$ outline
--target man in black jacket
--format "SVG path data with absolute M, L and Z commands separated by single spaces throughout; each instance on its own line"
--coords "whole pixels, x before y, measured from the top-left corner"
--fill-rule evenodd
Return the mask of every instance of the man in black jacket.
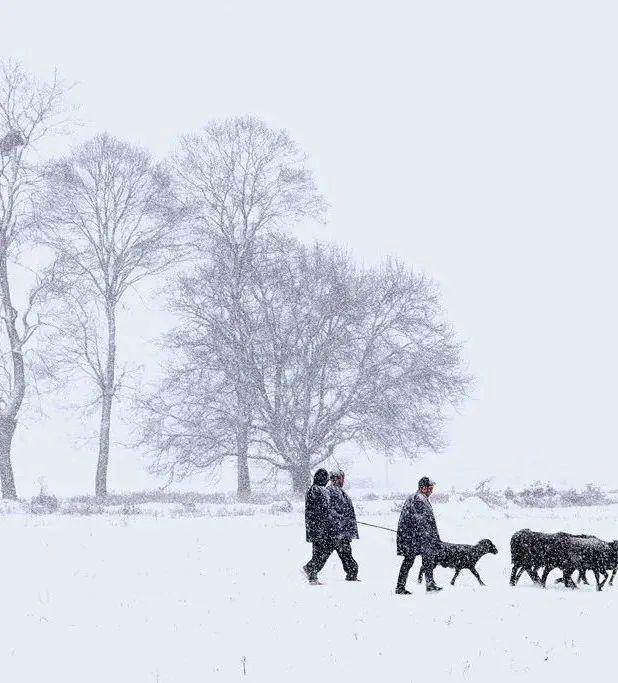
M 330 498 L 334 540 L 334 547 L 340 559 L 348 581 L 358 581 L 358 565 L 352 554 L 351 541 L 359 538 L 358 529 L 353 503 L 343 488 L 345 477 L 343 470 L 336 470 L 330 473 L 330 484 L 328 488 Z
M 426 580 L 427 591 L 438 591 L 442 589 L 435 584 L 433 573 L 440 548 L 441 541 L 429 497 L 431 496 L 435 483 L 426 476 L 419 480 L 417 492 L 409 496 L 402 509 L 400 516 L 397 533 L 397 554 L 404 556 L 398 578 L 396 589 L 397 594 L 410 594 L 405 587 L 408 575 L 417 554 L 422 555 L 422 566 Z
M 329 491 L 325 488 L 328 481 L 328 472 L 324 469 L 318 469 L 315 473 L 312 485 L 307 492 L 305 502 L 306 541 L 313 543 L 313 553 L 311 559 L 303 568 L 310 584 L 319 584 L 317 576 L 325 564 L 334 549 L 333 538 L 333 529 Z

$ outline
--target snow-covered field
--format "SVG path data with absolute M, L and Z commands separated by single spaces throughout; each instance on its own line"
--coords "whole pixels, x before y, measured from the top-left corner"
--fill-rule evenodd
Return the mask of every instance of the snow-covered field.
M 477 499 L 434 506 L 443 539 L 458 542 L 474 542 L 485 536 L 493 539 L 501 553 L 483 558 L 477 567 L 488 586 L 481 589 L 471 575 L 463 573 L 454 589 L 449 584 L 451 570 L 437 569 L 437 578 L 445 591 L 428 595 L 414 582 L 415 566 L 408 581 L 414 596 L 395 596 L 393 591 L 398 565 L 392 533 L 364 527 L 354 549 L 361 568 L 362 584 L 346 583 L 335 555 L 322 573 L 323 586 L 308 586 L 298 570 L 310 555 L 300 512 L 221 517 L 22 515 L 0 515 L 2 595 L 0 614 L 0 677 L 12 683 L 52 682 L 185 683 L 212 681 L 419 681 L 578 680 L 613 671 L 618 585 L 598 593 L 591 587 L 572 592 L 551 584 L 544 592 L 523 578 L 518 588 L 510 588 L 508 541 L 513 531 L 525 527 L 547 530 L 587 531 L 608 539 L 618 537 L 617 506 L 544 510 L 491 510 Z M 359 518 L 389 527 L 397 524 L 397 502 L 360 502 Z

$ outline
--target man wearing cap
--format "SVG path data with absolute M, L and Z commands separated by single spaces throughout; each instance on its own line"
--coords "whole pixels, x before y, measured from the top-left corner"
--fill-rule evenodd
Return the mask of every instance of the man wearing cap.
M 334 548 L 339 556 L 344 570 L 346 574 L 345 579 L 349 581 L 358 581 L 358 565 L 352 554 L 351 541 L 359 538 L 358 529 L 353 503 L 348 495 L 343 489 L 345 478 L 345 473 L 341 469 L 330 472 L 330 484 L 328 488 L 330 498 L 333 529 Z
M 398 578 L 396 589 L 397 594 L 411 594 L 406 589 L 406 583 L 409 572 L 413 565 L 416 555 L 422 555 L 422 567 L 426 580 L 426 591 L 438 591 L 442 589 L 435 584 L 433 573 L 441 542 L 431 504 L 429 498 L 432 494 L 435 483 L 427 477 L 423 477 L 419 480 L 417 492 L 409 496 L 404 504 L 400 516 L 397 533 L 397 554 L 404 556 Z
M 325 469 L 321 468 L 315 472 L 312 485 L 307 492 L 305 502 L 306 541 L 312 543 L 313 550 L 312 559 L 302 568 L 311 584 L 319 584 L 318 575 L 334 549 L 333 538 L 333 528 L 331 512 L 330 494 L 326 487 L 329 477 L 328 473 Z

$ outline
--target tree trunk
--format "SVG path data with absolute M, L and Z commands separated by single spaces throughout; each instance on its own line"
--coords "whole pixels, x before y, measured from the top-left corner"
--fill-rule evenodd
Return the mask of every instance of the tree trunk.
M 251 495 L 251 488 L 250 473 L 248 463 L 248 426 L 242 426 L 238 432 L 237 437 L 237 496 L 239 500 L 248 500 Z
M 98 459 L 95 486 L 95 493 L 96 497 L 103 497 L 107 495 L 107 478 L 109 458 L 110 433 L 111 429 L 111 413 L 113 396 L 104 393 L 102 401 Z
M 25 376 L 25 367 L 22 348 L 22 341 L 16 327 L 17 313 L 12 304 L 7 262 L 8 258 L 6 247 L 2 238 L 2 246 L 0 250 L 0 296 L 2 315 L 11 351 L 12 373 L 9 384 L 10 390 L 6 407 L 2 414 L 0 422 L 0 475 L 2 494 L 2 498 L 17 499 L 14 477 L 11 460 L 11 452 L 12 440 L 17 424 L 17 417 L 21 408 L 25 394 L 26 383 Z
M 250 474 L 247 457 L 246 453 L 238 455 L 237 480 L 237 496 L 239 500 L 246 501 L 251 497 L 251 489 Z
M 5 418 L 0 419 L 0 476 L 2 496 L 3 499 L 16 500 L 17 496 L 11 460 L 11 448 L 12 440 L 15 429 L 15 423 L 9 424 Z
M 290 472 L 292 480 L 293 492 L 296 495 L 304 495 L 309 487 L 311 479 L 309 465 L 307 464 L 300 464 Z
M 107 478 L 108 472 L 112 405 L 115 392 L 116 339 L 116 330 L 115 311 L 113 305 L 108 304 L 107 309 L 108 335 L 108 348 L 104 380 L 102 390 L 102 401 L 98 459 L 95 484 L 95 497 L 103 497 L 107 495 Z
M 250 473 L 248 463 L 249 439 L 249 432 L 251 428 L 252 414 L 249 399 L 249 392 L 247 383 L 246 370 L 240 350 L 245 351 L 247 345 L 243 330 L 243 309 L 242 300 L 244 273 L 241 255 L 242 248 L 238 245 L 232 242 L 230 252 L 232 267 L 231 298 L 232 302 L 231 311 L 234 332 L 236 339 L 236 347 L 234 351 L 236 357 L 235 374 L 235 388 L 239 413 L 239 422 L 236 435 L 237 441 L 237 499 L 242 500 L 248 500 L 251 494 Z

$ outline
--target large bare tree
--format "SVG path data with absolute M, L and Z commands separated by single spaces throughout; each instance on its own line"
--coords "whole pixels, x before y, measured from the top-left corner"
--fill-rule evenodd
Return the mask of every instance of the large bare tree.
M 39 190 L 41 177 L 39 160 L 46 138 L 67 130 L 66 87 L 56 76 L 50 82 L 41 82 L 27 73 L 20 64 L 13 62 L 0 62 L 0 306 L 2 325 L 0 336 L 0 354 L 2 358 L 2 372 L 0 376 L 0 479 L 3 498 L 17 498 L 11 458 L 12 442 L 27 388 L 27 364 L 25 356 L 27 346 L 40 323 L 32 318 L 46 287 L 47 275 L 36 273 L 34 289 L 24 299 L 21 312 L 17 310 L 19 296 L 15 291 L 15 283 L 11 266 L 18 257 L 21 246 L 32 246 L 33 200 Z
M 248 372 L 254 390 L 256 418 L 254 426 L 252 455 L 290 473 L 295 491 L 305 490 L 311 468 L 331 457 L 342 444 L 350 442 L 388 453 L 396 451 L 413 456 L 423 450 L 437 450 L 441 444 L 441 434 L 448 408 L 458 405 L 470 384 L 462 368 L 460 347 L 442 316 L 435 284 L 402 264 L 391 260 L 371 269 L 360 269 L 341 248 L 317 243 L 309 247 L 279 236 L 265 264 L 256 269 L 252 292 L 256 304 L 257 320 L 252 323 L 253 339 L 249 349 Z
M 112 408 L 122 382 L 118 372 L 117 323 L 118 308 L 129 290 L 143 280 L 163 271 L 178 257 L 179 236 L 169 174 L 163 165 L 154 162 L 146 151 L 102 133 L 75 148 L 71 154 L 48 167 L 47 200 L 41 218 L 47 243 L 56 251 L 62 279 L 68 291 L 65 310 L 68 340 L 65 344 L 66 360 L 81 368 L 94 383 L 100 408 L 100 430 L 95 492 L 98 497 L 106 495 L 109 457 Z
M 271 129 L 256 117 L 239 117 L 210 123 L 198 134 L 184 137 L 174 159 L 174 165 L 181 195 L 193 218 L 193 243 L 202 267 L 206 262 L 211 276 L 210 281 L 217 280 L 217 289 L 209 288 L 213 295 L 208 305 L 212 329 L 216 328 L 217 341 L 222 355 L 234 361 L 222 363 L 220 371 L 225 373 L 233 389 L 238 480 L 237 485 L 239 498 L 250 495 L 250 476 L 248 464 L 248 447 L 253 415 L 253 408 L 244 366 L 235 349 L 245 347 L 243 320 L 245 313 L 248 279 L 257 255 L 259 239 L 268 230 L 291 227 L 303 218 L 322 219 L 325 212 L 325 204 L 305 163 L 305 156 L 285 131 Z
M 459 345 L 442 317 L 435 285 L 430 280 L 391 260 L 371 269 L 358 268 L 347 253 L 333 246 L 318 243 L 309 247 L 283 234 L 268 234 L 260 245 L 260 258 L 255 261 L 247 281 L 246 299 L 240 323 L 242 341 L 226 340 L 227 328 L 212 311 L 213 293 L 220 289 L 213 271 L 205 268 L 182 281 L 177 307 L 183 322 L 169 338 L 182 361 L 168 373 L 167 382 L 181 391 L 188 406 L 201 402 L 209 419 L 206 433 L 199 422 L 185 420 L 187 413 L 163 409 L 162 404 L 150 402 L 166 420 L 148 423 L 157 427 L 148 434 L 149 442 L 167 467 L 188 463 L 188 471 L 211 466 L 225 456 L 236 431 L 228 418 L 231 409 L 225 393 L 213 391 L 213 381 L 226 363 L 242 367 L 253 416 L 247 438 L 247 456 L 290 474 L 295 492 L 305 490 L 311 469 L 334 455 L 342 444 L 351 442 L 387 453 L 398 451 L 410 455 L 440 447 L 442 428 L 450 407 L 456 406 L 465 395 L 470 382 L 462 369 Z M 206 448 L 205 436 L 213 433 L 213 422 L 217 433 L 229 435 Z M 191 375 L 191 383 L 181 380 Z

